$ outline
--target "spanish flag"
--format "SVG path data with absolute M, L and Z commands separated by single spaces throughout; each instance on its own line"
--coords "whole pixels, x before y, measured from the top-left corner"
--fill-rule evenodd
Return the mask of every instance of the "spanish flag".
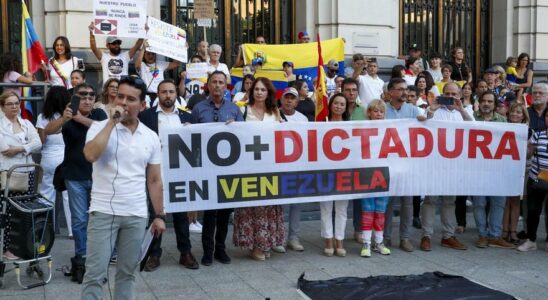
M 318 78 L 316 84 L 316 100 L 315 121 L 325 121 L 329 113 L 327 92 L 325 82 L 325 74 L 322 53 L 320 37 L 319 33 L 317 34 L 318 54 L 318 63 L 317 70 Z

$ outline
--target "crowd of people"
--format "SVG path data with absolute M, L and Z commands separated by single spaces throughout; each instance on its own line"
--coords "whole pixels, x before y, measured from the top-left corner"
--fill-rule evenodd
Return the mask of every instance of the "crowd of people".
M 63 204 L 69 235 L 74 241 L 74 255 L 71 259 L 72 280 L 84 284 L 83 295 L 100 295 L 109 262 L 117 264 L 115 291 L 118 296 L 131 296 L 140 242 L 146 227 L 150 225 L 158 237 L 154 240 L 144 270 L 151 272 L 160 268 L 161 234 L 165 229 L 165 215 L 162 208 L 159 131 L 167 124 L 190 126 L 197 123 L 232 122 L 313 122 L 315 118 L 315 88 L 293 73 L 299 62 L 285 61 L 282 66 L 289 83 L 280 95 L 268 78 L 254 76 L 264 61 L 256 60 L 245 66 L 239 57 L 236 64 L 243 67 L 243 79 L 229 92 L 231 80 L 229 68 L 220 61 L 222 47 L 202 40 L 188 63 L 208 63 L 208 79 L 187 78 L 180 61 L 165 62 L 146 50 L 146 41 L 140 39 L 127 51 L 121 51 L 121 40 L 115 37 L 107 37 L 106 51 L 98 50 L 90 25 L 90 48 L 102 65 L 103 85 L 100 89 L 86 82 L 83 61 L 73 55 L 67 37 L 57 37 L 53 43 L 54 55 L 48 62 L 47 79 L 52 85 L 45 97 L 44 107 L 35 125 L 20 117 L 21 92 L 19 88 L 4 88 L 0 101 L 3 115 L 0 119 L 0 170 L 5 171 L 15 164 L 32 162 L 32 154 L 41 152 L 41 163 L 45 171 L 40 191 L 51 202 L 57 201 L 53 180 L 55 172 L 62 170 L 66 192 L 57 197 Z M 450 60 L 444 62 L 440 54 L 434 53 L 426 60 L 419 49 L 412 47 L 403 65 L 394 66 L 387 83 L 379 77 L 377 59 L 359 54 L 352 55 L 351 66 L 344 71 L 333 58 L 326 65 L 326 86 L 329 97 L 327 122 L 397 119 L 523 123 L 529 125 L 530 137 L 523 195 L 493 196 L 419 196 L 381 197 L 320 202 L 321 226 L 318 231 L 324 242 L 323 253 L 327 256 L 347 256 L 344 245 L 348 206 L 352 206 L 354 239 L 364 245 L 359 255 L 369 258 L 373 252 L 390 256 L 393 245 L 392 222 L 395 204 L 400 206 L 399 248 L 411 253 L 416 247 L 411 239 L 412 226 L 423 231 L 418 247 L 423 251 L 431 251 L 436 206 L 440 205 L 442 246 L 459 250 L 468 249 L 456 236 L 466 230 L 466 206 L 472 205 L 478 236 L 475 247 L 495 247 L 528 251 L 537 249 L 536 234 L 546 195 L 541 183 L 548 178 L 548 150 L 547 117 L 548 85 L 545 81 L 533 84 L 533 72 L 529 67 L 529 56 L 525 53 L 508 59 L 506 69 L 494 66 L 484 71 L 482 78 L 474 79 L 463 49 L 458 47 L 452 50 Z M 305 251 L 299 237 L 302 204 L 288 205 L 289 225 L 285 228 L 283 207 L 278 205 L 203 211 L 201 225 L 196 212 L 172 213 L 180 264 L 189 269 L 199 269 L 199 264 L 191 251 L 190 232 L 201 232 L 203 253 L 200 263 L 209 267 L 215 260 L 226 265 L 232 262 L 225 245 L 231 218 L 234 225 L 232 241 L 235 246 L 249 251 L 250 258 L 262 262 L 274 252 Z M 16 55 L 4 54 L 0 59 L 0 75 L 4 82 L 32 83 L 32 74 L 20 74 L 20 61 Z M 2 247 L 5 259 L 18 259 L 9 249 L 9 238 Z M 165 70 L 179 70 L 179 81 L 164 77 Z M 81 98 L 77 109 L 70 105 L 71 94 Z M 438 95 L 451 98 L 453 104 L 438 104 Z M 134 58 L 137 76 L 128 74 L 129 64 Z M 305 43 L 311 40 L 306 32 L 300 32 L 299 41 Z M 519 216 L 525 219 L 523 230 L 518 233 Z M 266 43 L 264 37 L 257 37 L 256 43 Z M 8 216 L 6 227 L 8 238 L 10 221 Z

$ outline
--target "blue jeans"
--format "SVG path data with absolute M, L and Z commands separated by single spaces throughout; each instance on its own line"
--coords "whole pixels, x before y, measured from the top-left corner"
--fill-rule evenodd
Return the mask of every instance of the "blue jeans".
M 85 256 L 86 254 L 87 228 L 88 220 L 88 213 L 90 202 L 90 195 L 92 184 L 92 180 L 84 180 L 80 181 L 74 180 L 65 180 L 65 183 L 69 198 L 69 205 L 71 213 L 72 230 L 73 234 L 75 249 L 75 256 Z
M 144 236 L 147 224 L 147 218 L 132 216 L 117 216 L 96 212 L 90 214 L 88 229 L 88 253 L 85 264 L 86 270 L 84 277 L 81 299 L 102 299 L 103 280 L 108 276 L 108 267 L 111 254 L 115 246 L 118 250 L 118 259 L 116 269 L 114 288 L 114 299 L 133 299 L 135 276 L 134 272 L 138 265 L 141 251 L 141 246 Z
M 494 196 L 473 196 L 473 211 L 474 217 L 479 233 L 479 237 L 498 238 L 502 236 L 502 223 L 506 200 L 506 197 Z M 488 225 L 485 209 L 488 200 L 490 203 L 488 221 Z

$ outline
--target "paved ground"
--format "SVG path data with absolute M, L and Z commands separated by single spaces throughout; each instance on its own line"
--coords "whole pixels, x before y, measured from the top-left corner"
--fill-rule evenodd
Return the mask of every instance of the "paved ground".
M 545 299 L 548 292 L 548 253 L 542 250 L 519 254 L 516 250 L 489 249 L 479 249 L 472 246 L 476 236 L 475 229 L 470 228 L 458 237 L 470 247 L 468 251 L 458 251 L 439 247 L 439 236 L 436 237 L 432 252 L 426 253 L 418 250 L 410 254 L 394 248 L 390 256 L 375 255 L 368 259 L 359 257 L 360 245 L 350 240 L 346 241 L 347 258 L 322 256 L 323 243 L 319 236 L 319 221 L 303 221 L 302 226 L 302 240 L 306 250 L 301 253 L 290 251 L 285 254 L 275 254 L 265 262 L 257 262 L 248 258 L 245 252 L 232 246 L 227 251 L 234 261 L 229 266 L 216 263 L 209 267 L 200 266 L 200 270 L 187 270 L 178 265 L 178 257 L 173 230 L 170 228 L 164 238 L 164 251 L 161 268 L 154 273 L 138 273 L 136 281 L 136 299 L 302 299 L 296 288 L 297 278 L 305 271 L 307 279 L 327 279 L 344 276 L 357 276 L 364 277 L 384 274 L 393 275 L 418 274 L 437 270 L 448 273 L 462 275 L 472 280 L 503 291 L 523 299 Z M 79 299 L 80 285 L 73 283 L 59 271 L 55 271 L 52 281 L 47 286 L 22 291 L 15 281 L 15 275 L 12 271 L 6 275 L 5 289 L 0 290 L 0 299 Z M 60 236 L 53 247 L 54 265 L 55 270 L 68 263 L 73 250 L 72 241 Z M 198 259 L 201 257 L 200 235 L 192 234 L 192 242 L 195 247 L 193 252 Z M 420 232 L 415 229 L 413 242 L 417 246 Z M 108 289 L 104 288 L 104 299 L 110 299 Z M 351 237 L 351 221 L 347 227 L 347 236 Z M 110 267 L 110 275 L 112 279 L 116 268 Z M 469 224 L 474 224 L 472 215 L 468 214 Z M 539 248 L 544 250 L 545 242 L 540 241 Z M 540 237 L 545 236 L 543 228 Z M 436 229 L 440 228 L 439 220 Z

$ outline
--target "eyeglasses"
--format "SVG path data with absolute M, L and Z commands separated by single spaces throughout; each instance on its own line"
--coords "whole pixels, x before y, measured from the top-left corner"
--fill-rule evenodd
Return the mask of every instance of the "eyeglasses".
M 214 112 L 213 119 L 216 123 L 217 122 L 219 121 L 219 117 L 218 112 L 219 114 L 219 108 L 215 107 L 217 108 L 214 108 Z
M 95 92 L 79 92 L 77 93 L 80 97 L 84 97 L 88 96 L 91 97 L 95 97 L 96 93 L 95 95 Z
M 10 106 L 14 107 L 18 107 L 20 104 L 20 102 L 8 102 L 4 103 L 5 108 L 6 107 L 10 107 Z

